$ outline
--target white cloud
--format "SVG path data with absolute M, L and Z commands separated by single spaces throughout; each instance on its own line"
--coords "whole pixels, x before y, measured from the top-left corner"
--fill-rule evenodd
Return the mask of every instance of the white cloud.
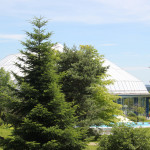
M 88 0 L 91 1 L 95 1 L 99 6 L 102 5 L 104 9 L 105 8 L 107 12 L 104 13 L 104 15 L 106 18 L 106 20 L 111 19 L 109 20 L 113 22 L 114 19 L 114 23 L 117 22 L 129 22 L 146 21 L 150 21 L 150 1 L 148 0 L 127 0 L 123 1 L 119 0 Z
M 40 1 L 34 0 L 6 0 L 1 2 L 0 9 L 0 14 L 2 15 L 22 17 L 28 17 L 32 18 L 34 16 L 44 15 L 47 18 L 54 20 L 52 21 L 69 22 L 80 22 L 92 24 L 116 23 L 135 22 L 150 22 L 150 1 L 148 0 L 94 0 L 59 0 L 55 1 L 51 0 L 38 0 Z
M 0 39 L 5 39 L 18 40 L 22 40 L 25 36 L 22 34 L 0 34 Z

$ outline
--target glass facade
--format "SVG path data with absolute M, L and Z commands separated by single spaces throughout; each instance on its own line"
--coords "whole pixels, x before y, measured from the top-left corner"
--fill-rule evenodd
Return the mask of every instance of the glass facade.
M 125 115 L 128 115 L 129 113 L 133 113 L 142 115 L 147 116 L 147 110 L 148 112 L 147 107 L 149 107 L 149 103 L 146 102 L 150 100 L 146 97 L 125 97 L 123 98 L 119 98 L 117 101 L 117 103 L 122 105 L 122 109 Z

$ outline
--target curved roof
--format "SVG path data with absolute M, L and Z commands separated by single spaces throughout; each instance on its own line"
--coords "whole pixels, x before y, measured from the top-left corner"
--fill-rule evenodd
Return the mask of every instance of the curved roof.
M 23 74 L 20 70 L 20 69 L 14 64 L 20 60 L 16 59 L 19 57 L 23 57 L 24 56 L 20 53 L 16 53 L 18 54 L 13 54 L 5 57 L 4 59 L 0 60 L 0 68 L 3 67 L 6 71 L 11 72 L 12 72 L 12 71 L 20 76 L 23 76 Z M 62 45 L 58 43 L 51 48 L 53 48 L 61 52 L 63 51 L 63 45 Z M 13 80 L 15 80 L 14 76 L 11 74 L 12 81 Z M 23 62 L 20 61 L 19 63 L 23 65 Z
M 105 66 L 109 66 L 109 68 L 107 72 L 110 76 L 109 75 L 108 79 L 112 79 L 115 81 L 114 84 L 108 85 L 107 88 L 109 91 L 111 93 L 119 95 L 149 95 L 149 93 L 146 88 L 143 82 L 138 79 L 122 69 L 116 65 L 111 62 L 107 60 L 105 60 L 104 64 Z M 21 76 L 23 76 L 23 74 L 22 74 L 17 66 L 15 66 L 15 62 L 19 62 L 18 61 L 17 57 L 22 57 L 22 56 L 19 52 L 18 54 L 10 55 L 1 60 L 0 61 L 0 67 L 3 67 L 6 71 L 10 72 L 12 71 L 16 73 Z M 16 80 L 13 77 L 11 73 L 12 80 Z M 61 48 L 60 46 L 59 48 Z
M 111 75 L 107 78 L 110 79 L 114 80 L 114 84 L 107 86 L 108 89 L 110 93 L 111 93 L 119 95 L 149 95 L 149 93 L 146 88 L 143 82 L 127 72 L 119 67 L 113 63 L 105 59 L 105 63 L 104 64 L 105 66 L 109 66 L 109 68 L 107 72 L 108 75 Z
M 7 56 L 1 60 L 0 61 L 0 69 L 2 66 L 5 70 L 6 71 L 10 72 L 11 73 L 12 71 L 17 74 L 21 76 L 23 76 L 23 75 L 20 70 L 15 64 L 17 61 L 18 63 L 18 59 L 17 58 L 22 56 L 22 54 L 20 53 L 16 54 L 14 54 Z M 10 74 L 13 81 L 14 80 L 15 80 L 14 76 L 11 74 Z

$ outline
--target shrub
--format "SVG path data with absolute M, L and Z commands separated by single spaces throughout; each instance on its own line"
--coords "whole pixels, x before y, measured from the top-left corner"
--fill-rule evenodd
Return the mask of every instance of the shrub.
M 127 118 L 131 120 L 131 121 L 138 122 L 145 122 L 146 121 L 146 117 L 144 116 L 139 116 L 133 117 L 135 116 L 131 116 Z M 137 119 L 138 119 L 138 120 L 137 121 Z
M 146 121 L 146 117 L 144 116 L 138 116 L 138 120 L 141 122 L 145 122 Z
M 130 126 L 122 125 L 118 126 L 116 126 L 112 128 L 112 134 L 108 135 L 103 135 L 100 140 L 98 150 L 149 150 L 150 148 L 150 132 L 148 132 L 148 130 L 140 128 L 134 128 Z
M 136 117 L 136 114 L 133 112 L 129 112 L 128 115 L 130 117 Z
M 102 130 L 100 129 L 96 129 L 98 128 L 94 129 L 96 128 L 89 128 L 87 134 L 88 139 L 90 140 L 94 139 L 92 140 L 97 141 L 101 134 L 102 134 Z
M 1 127 L 4 123 L 2 119 L 0 117 L 0 125 Z
M 132 116 L 127 118 L 134 122 L 137 122 L 137 117 Z

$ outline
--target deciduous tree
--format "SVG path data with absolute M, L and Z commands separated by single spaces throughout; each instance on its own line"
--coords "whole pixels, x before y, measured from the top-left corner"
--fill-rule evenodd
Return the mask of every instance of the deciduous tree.
M 0 117 L 3 121 L 7 121 L 6 120 L 7 106 L 10 101 L 11 97 L 13 93 L 12 92 L 11 87 L 15 86 L 14 85 L 13 81 L 11 80 L 10 73 L 4 70 L 4 68 L 0 68 Z
M 67 102 L 73 102 L 74 105 L 77 105 L 76 116 L 78 116 L 78 122 L 80 126 L 86 126 L 92 125 L 97 122 L 101 123 L 107 120 L 112 121 L 113 121 L 115 117 L 114 116 L 121 112 L 118 108 L 120 109 L 120 106 L 114 102 L 116 100 L 116 96 L 111 95 L 106 89 L 106 85 L 110 83 L 110 81 L 107 81 L 106 76 L 106 72 L 108 68 L 108 66 L 105 67 L 103 64 L 104 62 L 104 56 L 99 54 L 98 52 L 93 46 L 85 45 L 80 46 L 79 51 L 75 46 L 71 49 L 64 45 L 63 53 L 60 53 L 61 57 L 59 64 L 59 73 L 63 73 L 62 84 L 62 89 L 65 94 Z

